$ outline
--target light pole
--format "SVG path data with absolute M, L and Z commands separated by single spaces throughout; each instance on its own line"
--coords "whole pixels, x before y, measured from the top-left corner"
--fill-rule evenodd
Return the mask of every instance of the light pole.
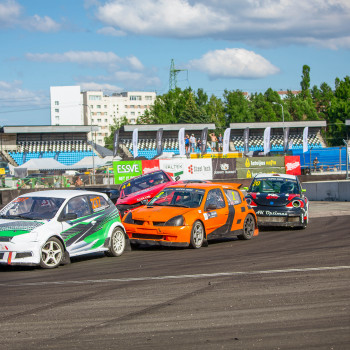
M 93 138 L 92 121 L 92 114 L 90 106 L 87 104 L 82 104 L 82 105 L 87 107 L 90 113 L 90 127 L 91 139 L 92 155 L 93 171 L 93 175 L 92 179 L 94 185 L 95 183 L 95 162 L 94 158 L 93 143 Z M 85 112 L 84 115 L 85 117 Z
M 284 114 L 283 105 L 279 103 L 275 102 L 271 102 L 276 105 L 280 105 L 282 109 L 282 121 L 283 125 L 282 123 L 283 133 L 283 140 L 285 137 L 284 132 L 285 128 L 284 123 Z M 286 149 L 284 145 L 284 151 L 285 153 L 285 149 Z M 288 144 L 288 139 L 287 142 Z

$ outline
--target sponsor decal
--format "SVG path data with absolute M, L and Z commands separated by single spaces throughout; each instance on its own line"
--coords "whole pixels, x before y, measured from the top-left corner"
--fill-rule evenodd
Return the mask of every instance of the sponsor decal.
M 153 171 L 160 170 L 159 164 L 159 160 L 143 160 L 142 163 L 142 174 L 145 174 Z
M 270 194 L 266 196 L 266 199 L 274 199 L 279 198 L 279 195 L 275 194 Z
M 142 174 L 142 161 L 137 160 L 135 161 L 117 161 L 113 162 L 113 166 L 115 181 L 116 184 L 120 184 L 125 181 L 130 179 L 131 178 Z
M 284 212 L 273 211 L 265 210 L 258 210 L 257 212 L 256 210 L 256 215 L 260 215 L 273 216 L 287 216 L 288 214 Z
M 234 158 L 228 158 L 224 159 L 222 158 L 212 159 L 213 169 L 213 179 L 222 179 L 237 178 L 236 159 Z
M 218 216 L 218 215 L 216 211 L 211 211 L 209 213 L 208 211 L 208 216 L 209 220 L 210 218 L 214 218 Z

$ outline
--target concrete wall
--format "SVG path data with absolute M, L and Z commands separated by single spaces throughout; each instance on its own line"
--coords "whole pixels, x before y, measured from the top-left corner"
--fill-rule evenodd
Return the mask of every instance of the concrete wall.
M 346 180 L 342 181 L 330 181 L 308 182 L 303 182 L 302 186 L 306 191 L 306 196 L 312 201 L 350 201 L 350 180 Z

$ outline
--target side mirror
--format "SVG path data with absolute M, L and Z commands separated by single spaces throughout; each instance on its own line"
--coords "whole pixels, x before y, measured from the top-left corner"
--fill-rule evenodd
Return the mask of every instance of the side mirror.
M 218 208 L 217 207 L 216 204 L 210 204 L 206 207 L 206 211 L 214 210 Z
M 175 177 L 175 181 L 177 181 L 181 178 L 180 177 L 179 175 Z
M 67 221 L 77 219 L 77 214 L 72 212 L 70 212 L 66 214 L 61 216 L 60 220 L 58 221 Z

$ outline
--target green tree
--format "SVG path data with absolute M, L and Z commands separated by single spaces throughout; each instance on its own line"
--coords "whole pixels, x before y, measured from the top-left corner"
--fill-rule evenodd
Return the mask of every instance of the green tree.
M 224 90 L 224 95 L 225 115 L 226 113 L 228 123 L 249 122 L 254 122 L 254 114 L 250 107 L 250 103 L 243 93 L 243 92 L 239 90 L 233 91 Z
M 309 97 L 310 95 L 310 68 L 308 65 L 304 65 L 302 71 L 302 77 L 301 75 L 302 80 L 300 84 L 301 86 L 301 94 L 302 99 L 305 99 Z
M 110 135 L 106 137 L 104 137 L 104 147 L 106 147 L 108 149 L 113 150 L 114 136 L 115 131 L 123 126 L 128 124 L 128 121 L 126 117 L 124 116 L 119 120 L 118 121 L 115 117 L 114 120 L 114 124 L 110 125 L 109 130 L 110 128 Z

